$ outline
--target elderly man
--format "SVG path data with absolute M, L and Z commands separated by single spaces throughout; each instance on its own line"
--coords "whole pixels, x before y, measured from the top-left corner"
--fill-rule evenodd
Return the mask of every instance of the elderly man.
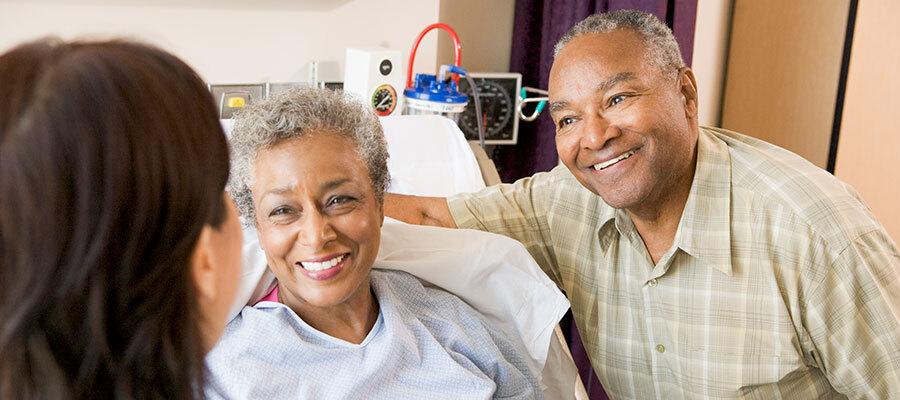
M 399 196 L 386 197 L 386 214 L 407 222 L 484 230 L 507 235 L 524 243 L 548 275 L 566 292 L 594 368 L 612 398 L 852 398 L 900 398 L 900 255 L 895 244 L 852 189 L 794 154 L 764 142 L 732 132 L 697 126 L 697 86 L 691 70 L 685 67 L 671 31 L 655 17 L 631 10 L 587 17 L 559 41 L 550 77 L 550 111 L 557 128 L 556 145 L 565 168 L 448 199 Z

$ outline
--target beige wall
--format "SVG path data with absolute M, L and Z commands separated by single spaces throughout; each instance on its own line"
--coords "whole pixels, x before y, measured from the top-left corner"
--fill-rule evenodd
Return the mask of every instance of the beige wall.
M 707 126 L 720 126 L 720 119 L 722 95 L 724 82 L 728 43 L 731 26 L 731 12 L 733 4 L 732 0 L 698 0 L 694 39 L 692 67 L 697 80 L 699 96 L 698 106 L 699 116 L 699 124 Z
M 307 81 L 309 61 L 319 61 L 320 78 L 326 80 L 342 80 L 345 47 L 386 47 L 402 51 L 405 62 L 414 38 L 422 28 L 438 20 L 440 0 L 116 0 L 0 0 L 0 52 L 22 41 L 48 35 L 70 38 L 88 35 L 130 36 L 159 45 L 183 58 L 209 82 Z M 433 40 L 420 45 L 415 70 L 420 71 L 435 71 L 437 42 Z
M 792 1 L 770 0 L 735 0 L 722 114 L 722 127 L 758 137 L 799 154 L 822 168 L 826 167 L 830 142 L 840 68 L 849 4 L 849 0 L 798 0 Z
M 900 150 L 900 58 L 900 26 L 895 22 L 900 15 L 900 2 L 893 0 L 866 0 L 859 2 L 853 42 L 835 171 L 837 177 L 855 187 L 880 221 L 896 241 L 900 241 L 900 159 L 897 155 Z
M 450 25 L 459 35 L 462 45 L 462 66 L 473 72 L 508 72 L 511 46 L 515 0 L 440 0 L 440 21 Z M 449 35 L 442 31 L 438 34 L 438 64 L 451 64 L 453 60 L 453 44 Z M 435 35 L 435 31 L 428 34 Z

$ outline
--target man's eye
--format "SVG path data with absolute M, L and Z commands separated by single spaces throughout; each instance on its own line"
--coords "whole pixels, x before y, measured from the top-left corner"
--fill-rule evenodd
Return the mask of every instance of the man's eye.
M 608 104 L 609 102 L 609 106 L 613 106 L 618 104 L 625 100 L 628 97 L 625 95 L 616 95 L 609 99 Z
M 563 117 L 558 121 L 558 125 L 559 127 L 563 127 L 575 122 L 575 118 L 571 117 Z

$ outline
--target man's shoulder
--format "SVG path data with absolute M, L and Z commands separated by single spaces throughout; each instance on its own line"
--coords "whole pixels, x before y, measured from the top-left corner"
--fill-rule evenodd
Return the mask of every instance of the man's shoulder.
M 735 202 L 734 207 L 745 207 L 756 213 L 768 214 L 772 218 L 806 225 L 810 231 L 824 240 L 834 243 L 843 243 L 880 227 L 855 190 L 829 173 L 796 154 L 768 142 L 738 133 L 716 128 L 703 128 L 703 132 L 726 144 L 731 161 L 732 198 Z

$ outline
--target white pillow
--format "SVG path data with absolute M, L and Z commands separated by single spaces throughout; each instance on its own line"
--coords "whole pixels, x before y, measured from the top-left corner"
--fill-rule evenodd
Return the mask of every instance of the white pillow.
M 380 118 L 389 150 L 388 168 L 391 174 L 391 183 L 387 191 L 391 193 L 444 197 L 459 193 L 475 192 L 486 187 L 476 159 L 458 126 L 448 118 L 435 115 L 402 115 Z
M 541 376 L 554 328 L 570 306 L 567 299 L 540 268 L 521 243 L 505 236 L 474 230 L 441 228 L 412 225 L 386 218 L 382 231 L 381 247 L 373 267 L 405 271 L 428 283 L 454 294 L 484 315 L 493 325 L 501 328 L 515 340 L 520 341 L 521 348 L 526 349 L 531 359 L 529 365 L 536 376 Z

